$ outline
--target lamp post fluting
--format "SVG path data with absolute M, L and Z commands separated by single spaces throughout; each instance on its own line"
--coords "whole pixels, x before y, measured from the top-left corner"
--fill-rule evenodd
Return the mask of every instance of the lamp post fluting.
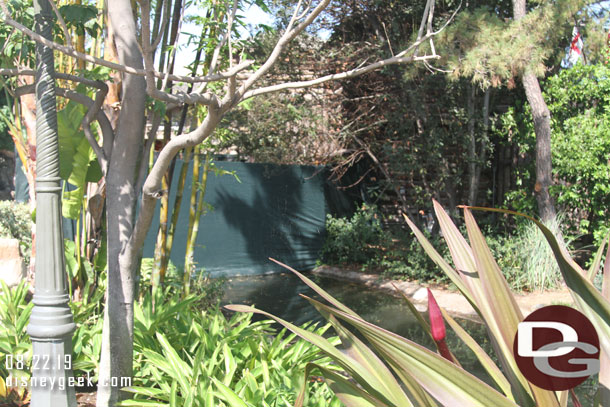
M 59 151 L 54 74 L 54 58 L 52 49 L 37 42 L 36 49 L 36 76 L 35 80 L 36 100 L 36 235 L 35 292 L 33 298 L 34 305 L 28 327 L 33 346 L 31 389 L 31 407 L 76 407 L 75 393 L 71 366 L 72 346 L 71 340 L 75 327 L 69 304 L 69 296 L 65 268 L 61 210 L 61 183 L 59 169 Z M 46 39 L 52 40 L 52 31 L 55 20 L 54 12 L 47 0 L 34 0 L 35 20 L 35 30 Z

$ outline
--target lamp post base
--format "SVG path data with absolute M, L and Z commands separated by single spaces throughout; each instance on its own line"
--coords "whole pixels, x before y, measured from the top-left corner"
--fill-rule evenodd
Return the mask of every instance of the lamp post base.
M 72 363 L 71 354 L 71 338 L 67 337 L 63 339 L 47 341 L 40 341 L 32 340 L 33 346 L 32 375 L 30 384 L 31 396 L 31 400 L 30 405 L 34 407 L 77 407 L 75 392 L 75 383 L 71 368 Z

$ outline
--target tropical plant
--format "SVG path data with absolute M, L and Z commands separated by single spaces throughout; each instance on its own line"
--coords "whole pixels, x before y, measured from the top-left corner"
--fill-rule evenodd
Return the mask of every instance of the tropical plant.
M 532 385 L 522 374 L 517 366 L 512 349 L 517 327 L 523 316 L 469 209 L 464 207 L 465 222 L 470 244 L 464 238 L 449 216 L 438 203 L 434 202 L 435 211 L 456 268 L 449 265 L 432 246 L 412 221 L 406 218 L 408 224 L 427 253 L 446 274 L 472 305 L 486 326 L 500 367 L 496 365 L 479 344 L 446 313 L 442 312 L 443 317 L 456 333 L 475 354 L 491 378 L 496 388 L 489 386 L 454 362 L 415 343 L 367 322 L 335 299 L 306 277 L 295 270 L 290 269 L 332 306 L 307 298 L 331 323 L 341 338 L 342 347 L 336 347 L 324 338 L 308 332 L 266 312 L 242 305 L 227 306 L 230 310 L 259 313 L 271 317 L 284 326 L 317 346 L 334 360 L 348 374 L 348 378 L 314 364 L 308 364 L 307 375 L 316 369 L 346 406 L 470 406 L 474 407 L 505 406 L 537 406 L 562 407 L 567 405 L 568 393 L 548 391 Z M 610 304 L 607 297 L 610 284 L 610 265 L 606 266 L 602 296 L 589 281 L 598 272 L 604 247 L 600 247 L 596 260 L 588 272 L 581 269 L 569 256 L 550 230 L 541 223 L 529 218 L 539 227 L 552 249 L 565 282 L 573 296 L 576 307 L 591 320 L 600 337 L 602 360 L 599 381 L 598 405 L 608 406 L 610 364 L 604 362 L 610 353 Z M 438 330 L 438 320 L 436 329 L 430 331 L 442 355 L 448 355 L 442 344 L 443 336 Z M 370 344 L 375 352 L 342 325 L 339 320 L 346 322 L 355 328 Z M 295 405 L 300 406 L 305 389 Z
M 174 285 L 164 287 L 163 302 L 153 311 L 150 289 L 136 304 L 135 323 L 135 365 L 137 374 L 130 389 L 134 398 L 121 405 L 222 406 L 285 406 L 295 399 L 304 377 L 304 368 L 307 363 L 314 362 L 332 369 L 329 359 L 321 355 L 316 347 L 272 326 L 270 321 L 253 322 L 250 315 L 238 314 L 227 320 L 217 307 L 200 308 L 206 300 L 206 293 L 192 294 L 184 298 Z M 28 285 L 23 281 L 19 286 L 11 288 L 2 285 L 0 300 L 0 405 L 5 401 L 26 402 L 30 396 L 27 387 L 13 385 L 28 380 L 32 356 L 32 346 L 26 329 L 33 305 L 28 296 Z M 103 321 L 103 311 L 100 301 L 105 293 L 105 281 L 102 277 L 94 290 L 87 286 L 80 301 L 70 303 L 77 328 L 73 335 L 73 369 L 75 377 L 88 376 L 94 384 L 98 381 Z M 324 383 L 316 382 L 305 406 L 339 407 L 339 402 Z M 309 325 L 302 328 L 323 336 L 329 327 Z M 181 283 L 180 275 L 176 274 L 176 286 Z
M 183 299 L 181 295 L 175 295 L 153 311 L 151 295 L 147 294 L 135 312 L 134 348 L 136 353 L 134 384 L 127 390 L 134 394 L 132 399 L 123 401 L 118 405 L 125 406 L 147 405 L 212 407 L 229 406 L 245 407 L 254 406 L 286 406 L 292 403 L 304 378 L 304 369 L 307 363 L 316 363 L 331 369 L 330 359 L 321 356 L 316 347 L 304 341 L 296 339 L 294 334 L 286 335 L 286 330 L 278 332 L 270 326 L 271 321 L 252 322 L 251 315 L 237 314 L 227 320 L 218 309 L 200 310 L 196 306 L 198 299 L 196 295 L 190 295 Z M 340 406 L 326 386 L 317 382 L 306 406 Z M 303 326 L 304 331 L 323 335 L 329 327 Z
M 23 374 L 18 367 L 17 363 L 13 363 L 17 357 L 22 361 L 27 360 L 31 357 L 31 344 L 26 329 L 33 303 L 28 301 L 28 293 L 29 285 L 24 280 L 16 287 L 10 288 L 0 279 L 0 286 L 2 294 L 0 297 L 0 377 L 6 378 L 10 375 L 19 376 Z

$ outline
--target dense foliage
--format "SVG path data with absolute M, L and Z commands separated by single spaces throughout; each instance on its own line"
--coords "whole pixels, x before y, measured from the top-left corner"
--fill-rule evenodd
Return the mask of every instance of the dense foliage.
M 201 308 L 206 293 L 199 292 L 184 299 L 167 288 L 163 302 L 153 311 L 150 292 L 146 294 L 136 303 L 134 328 L 135 368 L 136 374 L 131 383 L 132 401 L 124 401 L 122 406 L 145 405 L 155 402 L 161 405 L 207 407 L 233 406 L 240 399 L 240 406 L 282 406 L 293 401 L 304 380 L 305 364 L 312 362 L 328 366 L 329 360 L 322 357 L 315 347 L 284 332 L 279 332 L 266 321 L 253 322 L 251 316 L 237 314 L 227 319 L 216 306 Z M 0 399 L 28 401 L 28 391 L 22 387 L 8 388 L 8 395 L 1 392 L 8 377 L 30 377 L 28 367 L 32 357 L 31 344 L 26 328 L 33 305 L 28 294 L 28 286 L 24 281 L 20 286 L 10 289 L 3 285 L 0 301 Z M 98 287 L 91 295 L 71 304 L 77 328 L 73 336 L 73 368 L 75 377 L 90 377 L 94 384 L 98 380 L 103 316 L 100 302 L 104 294 L 104 287 Z M 338 406 L 338 402 L 324 383 L 316 383 L 306 405 L 311 406 Z M 310 326 L 303 328 L 322 335 L 328 327 Z M 25 363 L 21 368 L 15 363 L 21 359 Z M 77 390 L 94 390 L 86 388 Z
M 608 163 L 610 156 L 610 128 L 608 124 L 610 116 L 610 69 L 605 65 L 586 65 L 578 64 L 573 68 L 560 71 L 545 82 L 545 97 L 552 115 L 553 172 L 555 184 L 551 191 L 561 212 L 565 214 L 565 222 L 571 235 L 593 235 L 598 244 L 608 231 L 607 221 L 610 214 L 610 167 Z M 516 106 L 502 116 L 498 131 L 518 145 L 523 160 L 517 173 L 517 188 L 510 193 L 506 204 L 520 211 L 532 213 L 535 205 L 532 193 L 534 187 L 533 162 L 528 158 L 535 145 L 533 126 L 528 119 L 528 107 Z
M 353 268 L 366 272 L 375 272 L 391 278 L 405 279 L 429 283 L 450 283 L 450 279 L 444 274 L 438 272 L 434 262 L 427 254 L 411 233 L 395 227 L 389 227 L 383 216 L 374 205 L 363 205 L 349 218 L 327 216 L 327 237 L 321 253 L 320 262 L 327 264 Z M 500 233 L 490 225 L 487 226 L 488 233 L 486 240 L 511 288 L 516 291 L 532 291 L 559 288 L 561 277 L 552 252 L 544 241 L 543 236 L 535 225 L 524 223 Z M 441 236 L 424 229 L 425 236 L 446 261 L 451 262 L 450 253 Z M 548 226 L 556 232 L 561 230 L 560 221 Z

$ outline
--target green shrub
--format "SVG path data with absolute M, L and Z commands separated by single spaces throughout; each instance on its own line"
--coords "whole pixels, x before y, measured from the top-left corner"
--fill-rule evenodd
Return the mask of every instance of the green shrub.
M 395 239 L 391 249 L 378 256 L 368 265 L 372 268 L 378 268 L 379 271 L 391 278 L 395 278 L 432 283 L 446 284 L 450 282 L 446 275 L 439 272 L 435 264 L 425 252 L 414 237 L 401 234 L 401 236 Z M 450 258 L 449 252 L 446 245 L 442 244 L 442 239 L 439 235 L 434 236 L 427 232 L 423 232 L 437 250 L 438 250 L 448 262 Z
M 439 283 L 445 283 L 449 281 L 445 275 L 437 271 L 434 264 L 414 238 L 401 231 L 392 232 L 381 228 L 381 216 L 374 205 L 362 205 L 351 218 L 335 218 L 328 214 L 326 225 L 327 237 L 322 252 L 321 261 L 327 264 L 339 265 L 343 264 L 360 265 L 361 271 L 380 273 L 392 278 L 397 278 Z M 449 253 L 439 236 L 434 236 L 426 235 L 448 260 Z
M 12 201 L 0 201 L 0 237 L 18 239 L 20 243 L 20 248 L 21 254 L 28 266 L 29 264 L 32 241 L 31 235 L 32 231 L 32 221 L 30 211 L 28 205 Z
M 375 206 L 368 206 L 363 204 L 350 219 L 346 218 L 335 218 L 327 214 L 326 227 L 327 235 L 325 243 L 322 250 L 322 261 L 329 264 L 354 263 L 364 263 L 368 261 L 376 255 L 380 247 L 384 246 L 387 241 L 387 237 L 381 226 L 380 217 Z
M 449 284 L 451 280 L 439 270 L 414 237 L 401 230 L 392 232 L 381 229 L 380 216 L 374 206 L 363 206 L 350 219 L 327 217 L 327 237 L 322 254 L 322 260 L 328 264 L 358 264 L 362 272 L 372 272 L 379 273 L 391 278 L 430 283 Z M 518 223 L 516 230 L 501 235 L 489 228 L 486 240 L 511 288 L 517 291 L 532 291 L 558 288 L 561 282 L 561 276 L 556 261 L 541 232 L 536 226 L 530 223 Z M 433 235 L 424 230 L 423 234 L 447 262 L 451 263 L 450 252 L 441 235 Z M 560 220 L 548 225 L 555 234 L 560 230 L 561 216 Z

